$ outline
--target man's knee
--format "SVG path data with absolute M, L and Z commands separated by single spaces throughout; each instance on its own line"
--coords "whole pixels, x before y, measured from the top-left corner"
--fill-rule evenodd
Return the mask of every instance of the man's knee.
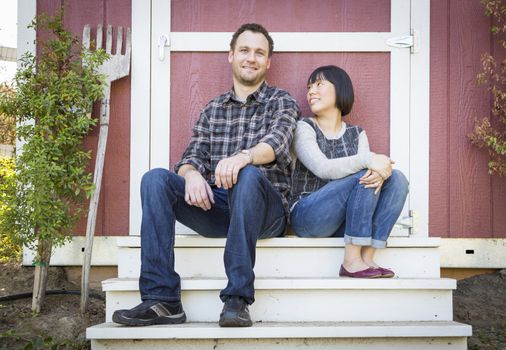
M 234 201 L 244 201 L 259 200 L 258 195 L 265 194 L 264 187 L 268 181 L 257 167 L 249 165 L 240 171 L 237 183 L 232 187 L 230 195 L 229 200 Z
M 175 174 L 166 169 L 160 168 L 156 168 L 151 170 L 150 170 L 143 175 L 141 182 L 141 189 L 145 190 L 152 188 L 158 188 L 166 186 L 170 181 L 171 177 L 175 176 Z
M 256 167 L 251 165 L 249 165 L 241 169 L 241 170 L 238 176 L 238 180 L 236 185 L 243 186 L 254 186 L 260 184 L 262 179 L 263 175 L 260 170 Z

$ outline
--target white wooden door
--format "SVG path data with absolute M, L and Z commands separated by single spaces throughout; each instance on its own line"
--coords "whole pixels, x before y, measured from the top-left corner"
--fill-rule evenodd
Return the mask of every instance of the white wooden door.
M 409 235 L 428 236 L 428 206 L 429 92 L 429 30 L 430 0 L 390 0 L 391 23 L 389 32 L 270 32 L 276 44 L 275 52 L 390 52 L 390 157 L 396 161 L 395 167 L 403 172 L 410 180 L 410 193 L 402 214 L 392 234 L 396 236 L 405 236 Z M 170 52 L 227 52 L 232 32 L 171 32 L 171 0 L 133 0 L 132 13 L 133 41 L 132 76 L 132 131 L 130 225 L 130 234 L 139 234 L 141 209 L 140 211 L 139 186 L 141 175 L 149 169 L 157 167 L 169 168 L 170 136 L 168 132 L 170 125 Z

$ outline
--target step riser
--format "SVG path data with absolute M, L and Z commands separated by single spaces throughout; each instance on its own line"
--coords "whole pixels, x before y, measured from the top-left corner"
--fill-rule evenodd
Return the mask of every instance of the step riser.
M 338 277 L 339 268 L 344 256 L 344 248 L 330 247 L 259 247 L 257 250 L 255 271 L 256 277 L 280 277 L 285 278 L 300 277 L 304 278 L 329 277 Z M 376 254 L 376 262 L 382 266 L 392 268 L 400 278 L 440 278 L 439 254 L 437 248 L 388 248 L 384 250 L 378 250 Z M 225 277 L 223 262 L 223 248 L 219 247 L 201 248 L 185 248 L 181 247 L 175 249 L 175 257 L 176 271 L 184 278 L 189 277 Z M 118 278 L 138 278 L 140 273 L 140 248 L 127 248 L 123 247 L 118 249 Z M 204 263 L 195 263 L 197 256 L 199 261 Z
M 256 322 L 260 321 L 269 322 L 289 322 L 334 321 L 338 322 L 345 321 L 448 321 L 452 320 L 452 290 L 289 290 L 277 289 L 275 290 L 258 290 L 255 295 L 256 301 L 250 308 L 252 319 Z M 182 292 L 182 301 L 189 322 L 217 322 L 223 305 L 219 298 L 219 290 L 188 290 Z M 140 303 L 140 295 L 138 291 L 111 291 L 106 293 L 106 322 L 111 322 L 113 311 L 120 309 L 129 309 Z
M 260 349 L 281 350 L 297 350 L 304 349 L 333 350 L 337 349 L 350 350 L 421 350 L 430 349 L 467 350 L 467 341 L 465 337 L 436 338 L 428 337 L 426 338 L 369 338 L 361 339 L 339 338 L 324 339 L 318 338 L 286 339 L 249 339 L 245 340 L 231 339 L 187 340 L 91 340 L 91 350 L 143 350 L 147 349 L 156 350 L 164 350 L 168 349 L 175 350 L 238 350 L 256 350 Z

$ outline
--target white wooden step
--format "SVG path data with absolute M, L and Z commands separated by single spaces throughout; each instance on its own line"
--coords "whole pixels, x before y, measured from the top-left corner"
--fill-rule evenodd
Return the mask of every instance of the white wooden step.
M 303 238 L 288 236 L 288 237 L 259 240 L 257 246 L 255 273 L 257 277 L 318 277 L 325 278 L 338 276 L 338 271 L 344 255 L 344 240 L 340 238 Z M 380 265 L 391 268 L 402 278 L 436 278 L 440 276 L 439 238 L 391 237 L 388 242 L 388 248 L 377 251 L 376 260 Z M 177 235 L 175 245 L 175 263 L 176 271 L 183 277 L 225 277 L 223 262 L 223 251 L 225 244 L 225 239 L 211 239 L 193 235 Z M 130 236 L 128 237 L 118 237 L 118 278 L 138 278 L 140 273 L 140 236 Z M 194 263 L 197 256 L 200 263 Z
M 92 350 L 113 349 L 190 349 L 195 350 L 206 349 L 314 349 L 384 349 L 388 350 L 401 349 L 467 349 L 466 338 L 472 334 L 470 326 L 451 321 L 434 321 L 430 322 L 326 322 L 284 323 L 256 322 L 251 328 L 221 328 L 215 323 L 188 323 L 181 325 L 138 327 L 128 327 L 107 323 L 87 328 L 87 338 L 92 340 Z
M 319 278 L 307 279 L 279 278 L 275 279 L 257 278 L 255 282 L 255 302 L 250 308 L 252 319 L 258 322 L 289 322 L 295 320 L 302 322 L 323 321 L 333 322 L 349 321 L 452 321 L 452 290 L 457 287 L 454 279 L 383 279 Z M 226 284 L 226 280 L 221 278 L 207 279 L 182 279 L 182 301 L 189 322 L 216 322 L 223 306 L 219 298 L 219 292 Z M 140 303 L 137 279 L 123 279 L 119 278 L 103 281 L 103 288 L 106 293 L 106 321 L 111 321 L 113 312 L 118 309 L 129 309 Z

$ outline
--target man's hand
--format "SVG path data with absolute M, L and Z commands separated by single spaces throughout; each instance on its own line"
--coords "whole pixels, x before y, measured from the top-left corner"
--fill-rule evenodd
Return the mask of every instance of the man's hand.
M 196 206 L 206 211 L 210 209 L 213 203 L 214 205 L 214 196 L 212 190 L 210 186 L 204 178 L 198 171 L 194 170 L 189 170 L 184 173 L 185 183 L 185 201 L 190 205 Z
M 218 188 L 222 187 L 225 189 L 233 188 L 231 187 L 237 183 L 238 175 L 240 170 L 246 166 L 251 163 L 251 157 L 243 153 L 239 153 L 231 157 L 225 158 L 219 161 L 216 167 L 215 172 L 215 183 Z
M 374 193 L 377 194 L 380 192 L 384 179 L 380 174 L 372 170 L 368 169 L 366 173 L 359 179 L 359 184 L 363 184 L 365 188 L 374 188 L 376 189 Z
M 384 180 L 391 176 L 392 172 L 392 166 L 395 162 L 388 157 L 388 156 L 380 154 L 374 154 L 371 160 L 371 164 L 369 165 L 369 169 L 374 171 L 380 175 L 383 179 Z

